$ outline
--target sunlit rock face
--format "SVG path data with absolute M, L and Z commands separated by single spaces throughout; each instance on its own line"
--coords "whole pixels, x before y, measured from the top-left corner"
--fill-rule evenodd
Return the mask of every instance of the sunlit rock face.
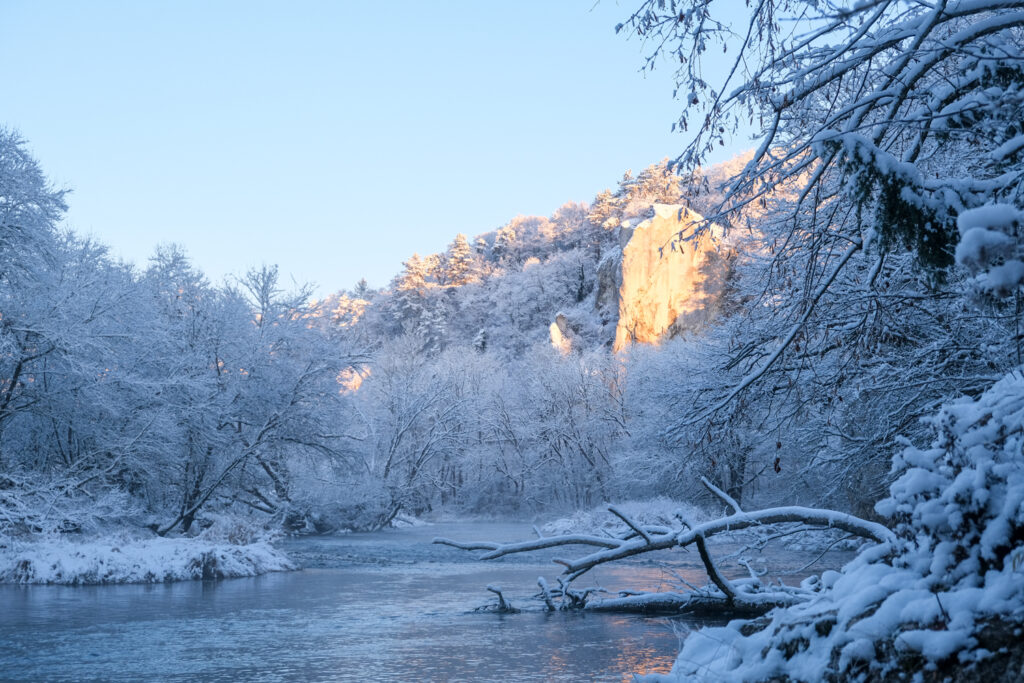
M 655 204 L 653 216 L 633 226 L 625 222 L 620 230 L 621 256 L 616 267 L 613 258 L 602 264 L 604 272 L 599 268 L 597 302 L 607 310 L 616 304 L 618 313 L 614 346 L 616 352 L 635 342 L 657 343 L 664 338 L 699 330 L 714 316 L 729 278 L 732 249 L 724 242 L 722 230 L 714 224 L 695 239 L 694 232 L 703 220 L 701 216 L 679 205 Z

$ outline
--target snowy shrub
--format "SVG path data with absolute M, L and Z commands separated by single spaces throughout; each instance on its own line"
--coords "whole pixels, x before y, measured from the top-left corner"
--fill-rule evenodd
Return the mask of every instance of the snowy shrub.
M 140 503 L 123 490 L 97 487 L 93 491 L 77 486 L 73 479 L 11 471 L 6 473 L 0 471 L 0 546 L 4 545 L 6 539 L 42 534 L 100 534 L 118 525 L 111 520 L 122 521 L 141 516 Z
M 993 203 L 963 212 L 957 221 L 960 237 L 955 254 L 956 262 L 976 276 L 975 283 L 981 290 L 1000 296 L 1012 293 L 1024 280 L 1024 263 L 1021 259 L 1020 230 L 1024 225 L 1024 213 L 1010 204 Z
M 907 671 L 936 670 L 953 663 L 968 665 L 992 655 L 984 646 L 992 625 L 1024 622 L 1024 455 L 1024 374 L 1015 370 L 975 399 L 967 398 L 947 404 L 929 422 L 935 436 L 930 448 L 906 447 L 893 461 L 898 478 L 876 510 L 895 519 L 899 547 L 877 546 L 866 550 L 840 573 L 832 572 L 805 581 L 820 597 L 785 609 L 779 609 L 756 621 L 734 621 L 725 627 L 699 630 L 687 639 L 668 680 L 718 680 L 757 681 L 780 677 L 798 681 L 867 679 Z
M 211 543 L 238 545 L 246 545 L 258 543 L 267 543 L 277 539 L 281 535 L 276 527 L 266 527 L 255 524 L 251 517 L 241 517 L 233 515 L 208 511 L 203 515 L 200 525 L 201 531 L 189 535 Z
M 891 488 L 891 497 L 878 503 L 878 512 L 901 520 L 897 532 L 912 541 L 913 551 L 904 556 L 905 565 L 915 553 L 933 556 L 929 569 L 937 587 L 952 587 L 962 580 L 976 578 L 983 581 L 989 571 L 1000 572 L 1006 568 L 1008 555 L 1024 540 L 1024 375 L 1018 370 L 1005 377 L 977 400 L 967 399 L 949 404 L 931 421 L 938 436 L 932 448 L 921 450 L 909 446 L 897 457 L 893 466 L 903 473 Z

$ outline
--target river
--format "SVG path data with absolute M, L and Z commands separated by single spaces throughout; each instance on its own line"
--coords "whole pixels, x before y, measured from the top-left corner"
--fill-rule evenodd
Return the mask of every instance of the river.
M 492 562 L 476 562 L 473 554 L 430 543 L 436 535 L 466 540 L 517 540 L 531 537 L 529 524 L 473 523 L 439 524 L 373 533 L 287 540 L 281 545 L 306 567 L 303 571 L 273 574 L 253 578 L 146 585 L 87 586 L 0 586 L 0 679 L 18 681 L 66 680 L 269 681 L 384 681 L 473 680 L 528 681 L 631 680 L 633 673 L 668 671 L 678 649 L 677 631 L 687 624 L 663 618 L 578 612 L 541 612 L 530 598 L 541 574 L 554 586 L 558 568 L 549 558 L 570 553 L 565 548 L 542 556 L 515 556 Z M 676 551 L 658 560 L 598 569 L 579 585 L 598 584 L 607 589 L 668 587 L 659 561 L 673 560 L 684 579 L 705 584 L 696 554 Z M 515 615 L 473 611 L 494 600 L 486 585 L 499 584 L 515 606 L 528 608 Z M 782 555 L 778 559 L 793 564 L 801 558 Z

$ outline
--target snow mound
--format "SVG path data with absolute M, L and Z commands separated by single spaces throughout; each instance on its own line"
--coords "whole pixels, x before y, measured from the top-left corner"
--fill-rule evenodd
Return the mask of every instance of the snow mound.
M 1024 374 L 1015 370 L 980 396 L 947 403 L 929 422 L 935 436 L 930 448 L 907 447 L 893 459 L 898 478 L 876 510 L 894 520 L 898 541 L 868 548 L 842 570 L 806 580 L 804 587 L 817 592 L 817 598 L 774 611 L 757 621 L 734 621 L 724 627 L 702 629 L 688 637 L 670 675 L 653 679 L 678 681 L 859 680 L 898 677 L 914 671 L 948 671 L 950 666 L 970 666 L 994 655 L 984 644 L 993 624 L 1011 628 L 1024 622 L 1024 391 Z
M 390 522 L 389 527 L 397 529 L 403 529 L 429 526 L 430 522 L 427 521 L 415 516 L 400 513 Z
M 155 538 L 121 543 L 109 541 L 75 542 L 62 539 L 38 541 L 0 550 L 0 582 L 27 584 L 73 584 L 150 583 L 186 580 L 253 576 L 269 572 L 293 570 L 299 568 L 285 555 L 264 541 L 242 544 L 220 543 L 192 538 Z
M 682 512 L 684 518 L 698 523 L 709 520 L 707 514 L 694 506 L 662 497 L 644 501 L 631 501 L 615 505 L 616 509 L 626 515 L 632 520 L 644 526 L 678 526 L 676 512 Z M 594 534 L 605 533 L 617 536 L 628 532 L 628 527 L 604 505 L 587 510 L 578 511 L 571 516 L 558 519 L 543 525 L 542 530 L 549 535 Z

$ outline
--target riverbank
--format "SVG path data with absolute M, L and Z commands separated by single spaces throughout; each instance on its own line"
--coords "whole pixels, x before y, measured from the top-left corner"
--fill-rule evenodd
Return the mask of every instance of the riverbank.
M 152 583 L 200 579 L 247 577 L 273 572 L 294 570 L 300 568 L 288 556 L 265 541 L 235 543 L 197 538 L 126 538 L 122 537 L 85 540 L 45 539 L 30 541 L 7 541 L 7 548 L 0 548 L 0 583 L 84 585 L 99 584 Z

